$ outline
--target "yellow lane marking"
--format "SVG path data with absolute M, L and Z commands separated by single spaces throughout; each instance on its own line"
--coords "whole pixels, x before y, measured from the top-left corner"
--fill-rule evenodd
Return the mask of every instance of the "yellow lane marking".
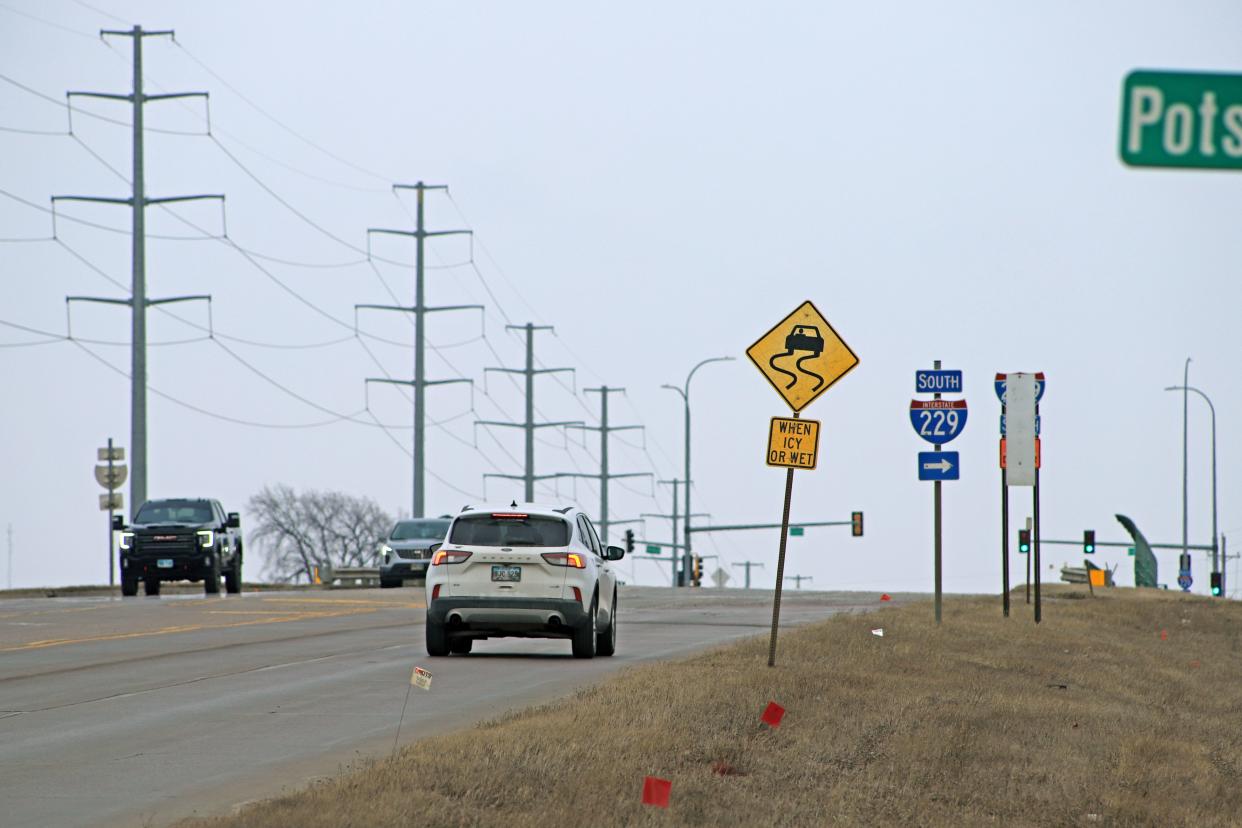
M 264 603 L 304 603 L 329 604 L 358 605 L 384 607 L 409 608 L 425 608 L 425 604 L 414 602 L 405 602 L 370 599 L 330 599 L 308 598 L 304 599 L 290 598 L 261 598 Z
M 223 624 L 189 624 L 165 627 L 156 630 L 109 634 L 70 639 L 52 639 L 30 642 L 25 644 L 0 648 L 0 652 L 8 652 L 32 650 L 58 646 L 127 639 L 205 630 L 212 630 L 333 617 L 374 613 L 374 609 L 360 609 L 318 612 L 291 612 L 285 615 Z
M 25 612 L 13 612 L 0 614 L 0 618 L 5 618 L 52 614 L 56 613 L 79 612 L 95 610 L 100 609 L 109 605 L 103 604 L 90 606 L 52 609 L 44 610 L 36 610 Z

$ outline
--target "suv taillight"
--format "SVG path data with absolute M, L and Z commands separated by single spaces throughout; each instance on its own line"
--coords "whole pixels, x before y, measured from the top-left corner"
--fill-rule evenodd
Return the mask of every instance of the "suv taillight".
M 578 553 L 557 553 L 543 553 L 542 558 L 549 563 L 555 566 L 562 566 L 580 569 L 586 569 L 585 561 L 582 555 Z
M 459 564 L 464 562 L 470 557 L 472 553 L 468 551 L 452 550 L 444 550 L 442 549 L 436 552 L 432 560 L 432 566 Z

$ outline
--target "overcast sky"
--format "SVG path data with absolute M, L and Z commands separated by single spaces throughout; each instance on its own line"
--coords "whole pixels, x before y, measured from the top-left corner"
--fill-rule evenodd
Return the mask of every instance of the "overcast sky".
M 722 523 L 779 521 L 784 473 L 763 464 L 768 418 L 788 411 L 743 351 L 804 299 L 814 300 L 862 363 L 804 413 L 823 422 L 819 469 L 795 475 L 794 520 L 843 520 L 864 509 L 866 538 L 832 527 L 791 539 L 786 574 L 812 575 L 811 588 L 931 590 L 932 485 L 916 480 L 916 452 L 927 448 L 908 424 L 914 372 L 935 360 L 964 371 L 970 422 L 955 444 L 965 468 L 944 490 L 945 589 L 995 592 L 1000 581 L 997 371 L 1044 371 L 1042 513 L 1045 538 L 1128 540 L 1112 515 L 1129 514 L 1154 542 L 1181 542 L 1182 396 L 1161 389 L 1181 382 L 1184 363 L 1218 409 L 1220 525 L 1242 552 L 1238 358 L 1242 355 L 1238 174 L 1130 169 L 1117 159 L 1122 79 L 1135 67 L 1242 71 L 1242 8 L 1231 2 L 877 3 L 199 3 L 3 0 L 0 20 L 0 190 L 0 238 L 0 259 L 0 344 L 0 362 L 5 397 L 0 531 L 11 525 L 15 587 L 106 581 L 106 533 L 92 472 L 98 445 L 129 442 L 129 310 L 118 306 L 74 304 L 71 343 L 10 326 L 66 335 L 66 295 L 126 297 L 130 267 L 127 207 L 71 204 L 51 234 L 49 195 L 127 196 L 131 159 L 128 104 L 75 98 L 75 105 L 120 123 L 78 114 L 66 135 L 65 90 L 130 92 L 130 40 L 99 41 L 99 28 L 176 29 L 176 41 L 145 40 L 147 92 L 210 91 L 210 138 L 199 99 L 148 104 L 146 153 L 149 196 L 226 193 L 225 217 L 213 201 L 148 210 L 148 295 L 212 294 L 211 313 L 199 302 L 149 312 L 150 496 L 217 496 L 232 511 L 268 483 L 369 495 L 394 514 L 410 506 L 411 404 L 396 386 L 364 386 L 364 377 L 411 375 L 410 323 L 399 315 L 364 312 L 354 333 L 355 303 L 411 303 L 413 244 L 378 236 L 366 262 L 367 227 L 410 228 L 413 201 L 389 186 L 421 180 L 452 187 L 427 199 L 428 227 L 476 231 L 429 245 L 428 303 L 487 305 L 486 313 L 439 313 L 430 325 L 429 376 L 476 381 L 428 391 L 428 508 L 433 514 L 521 495 L 520 483 L 481 479 L 484 472 L 520 473 L 521 431 L 473 427 L 474 419 L 520 420 L 522 393 L 492 366 L 521 367 L 523 343 L 505 324 L 555 325 L 535 341 L 540 365 L 577 370 L 536 380 L 541 419 L 596 421 L 599 384 L 629 389 L 611 405 L 613 423 L 648 427 L 614 436 L 613 470 L 681 476 L 681 398 L 666 389 L 702 358 L 731 354 L 738 361 L 705 367 L 693 380 L 695 509 Z M 1190 399 L 1190 542 L 1211 542 L 1211 461 L 1207 405 Z M 761 561 L 755 584 L 773 583 L 777 532 L 719 533 L 700 544 L 740 584 L 739 561 Z M 542 429 L 537 473 L 597 471 L 598 435 Z M 613 519 L 670 510 L 670 490 L 637 477 L 612 484 Z M 540 498 L 598 508 L 598 487 L 569 480 L 540 486 Z M 626 561 L 621 569 L 639 583 L 667 582 L 665 564 Z M 1125 548 L 1096 555 L 1133 583 Z M 1047 564 L 1081 563 L 1078 548 L 1048 546 Z M 1029 490 L 1014 490 L 1013 524 L 1029 515 Z M 1176 551 L 1159 554 L 1162 582 L 1176 579 Z M 668 538 L 667 523 L 649 519 L 639 536 Z M 1206 591 L 1209 565 L 1197 554 L 1195 592 Z M 246 577 L 261 575 L 252 551 Z

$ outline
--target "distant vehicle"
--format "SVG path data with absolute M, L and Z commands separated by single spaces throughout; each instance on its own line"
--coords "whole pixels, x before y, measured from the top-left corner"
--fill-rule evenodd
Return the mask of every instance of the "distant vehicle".
M 435 544 L 443 541 L 447 535 L 451 519 L 449 515 L 438 518 L 405 519 L 397 521 L 388 536 L 380 545 L 379 575 L 381 588 L 400 587 L 405 579 L 425 577 L 432 556 L 431 547 Z
M 446 541 L 435 549 L 425 583 L 427 600 L 426 647 L 429 656 L 470 653 L 474 641 L 497 637 L 569 638 L 575 658 L 614 655 L 617 631 L 617 579 L 611 564 L 626 554 L 620 547 L 604 547 L 585 512 L 571 505 L 561 508 L 514 504 L 507 508 L 468 508 L 454 518 Z
M 121 516 L 114 517 L 114 528 L 121 530 L 120 545 L 121 587 L 123 596 L 136 596 L 139 581 L 143 582 L 146 596 L 159 595 L 161 582 L 182 580 L 203 581 L 206 594 L 219 594 L 222 576 L 228 594 L 241 593 L 243 550 L 239 514 L 225 512 L 217 500 L 196 498 L 152 499 L 144 503 L 135 516 L 133 526 L 125 527 Z

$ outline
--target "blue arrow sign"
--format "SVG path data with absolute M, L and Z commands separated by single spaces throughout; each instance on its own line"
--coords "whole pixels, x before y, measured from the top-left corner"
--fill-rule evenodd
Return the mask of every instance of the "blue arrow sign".
M 1000 434 L 1002 437 L 1007 436 L 1007 428 L 1006 415 L 1002 414 L 1000 417 Z M 1041 416 L 1037 415 L 1035 419 L 1035 433 L 1036 437 L 1040 437 L 1041 427 Z
M 995 375 L 994 386 L 996 395 L 1001 404 L 1005 405 L 1006 374 L 1000 373 Z M 1035 375 L 1036 399 L 1036 405 L 1038 405 L 1044 394 L 1046 383 L 1045 377 L 1043 372 L 1037 372 Z
M 963 393 L 963 375 L 961 370 L 917 370 L 916 375 L 916 393 Z
M 966 422 L 968 411 L 967 403 L 965 399 L 951 400 L 912 400 L 910 406 L 910 415 L 912 426 L 920 437 L 936 445 L 941 445 L 951 441 L 961 434 Z
M 960 478 L 959 452 L 949 451 L 938 452 L 918 452 L 918 472 L 919 480 L 926 481 L 956 480 Z

